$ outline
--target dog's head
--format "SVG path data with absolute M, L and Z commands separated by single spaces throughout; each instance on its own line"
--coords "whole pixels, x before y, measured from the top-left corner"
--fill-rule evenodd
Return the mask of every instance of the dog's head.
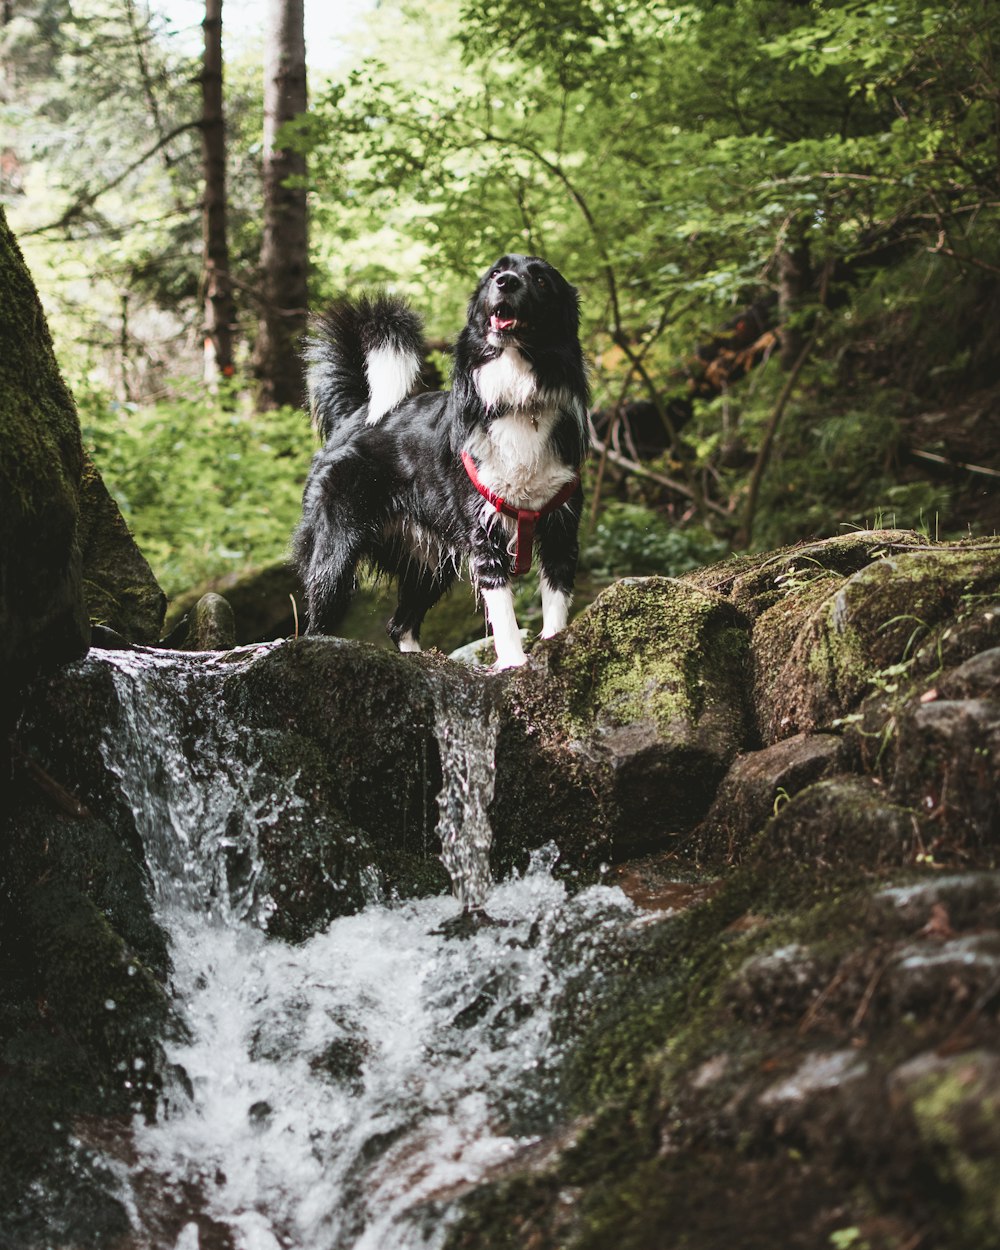
M 469 323 L 490 346 L 501 349 L 508 344 L 542 347 L 548 344 L 563 344 L 576 338 L 579 324 L 579 299 L 576 291 L 553 266 L 539 257 L 509 254 L 498 259 L 482 277 L 470 302 L 468 315 Z

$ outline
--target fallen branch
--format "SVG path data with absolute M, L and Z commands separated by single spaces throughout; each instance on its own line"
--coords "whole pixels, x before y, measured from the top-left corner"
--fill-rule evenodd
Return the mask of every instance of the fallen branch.
M 592 434 L 591 438 L 592 446 L 603 458 L 637 476 L 645 478 L 665 487 L 722 516 L 728 517 L 729 513 L 722 505 L 701 495 L 685 484 L 648 468 L 637 462 L 615 451 Z
M 1000 478 L 1000 471 L 988 467 L 950 460 L 942 455 L 923 450 L 910 448 L 910 454 L 915 457 L 945 466 L 951 469 L 958 469 L 995 478 Z

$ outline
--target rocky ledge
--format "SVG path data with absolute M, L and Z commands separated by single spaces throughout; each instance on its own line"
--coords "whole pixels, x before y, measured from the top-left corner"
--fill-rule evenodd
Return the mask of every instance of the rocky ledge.
M 446 889 L 436 836 L 442 779 L 442 728 L 458 711 L 495 727 L 494 874 L 520 870 L 538 846 L 558 846 L 557 872 L 573 883 L 619 882 L 643 916 L 606 943 L 599 977 L 565 1002 L 558 1086 L 535 1144 L 474 1190 L 440 1195 L 436 1206 L 450 1209 L 449 1247 L 661 1247 L 663 1243 L 698 1247 L 980 1247 L 1000 1241 L 1000 1049 L 996 1043 L 1000 996 L 1000 541 L 937 545 L 913 533 L 876 530 L 724 563 L 681 579 L 637 578 L 613 584 L 558 637 L 535 646 L 524 669 L 495 675 L 432 654 L 402 657 L 338 639 L 302 639 L 184 661 L 220 669 L 217 693 L 184 735 L 193 771 L 218 720 L 228 724 L 227 754 L 260 820 L 254 873 L 232 871 L 229 886 L 267 896 L 266 923 L 275 940 L 297 941 L 371 899 Z M 41 1123 L 113 1123 L 137 1104 L 120 1079 L 122 1057 L 140 1055 L 149 1074 L 138 1103 L 156 1100 L 157 1038 L 174 1026 L 164 992 L 167 955 L 146 899 L 135 813 L 101 746 L 128 713 L 106 667 L 84 662 L 36 683 L 25 698 L 15 743 L 17 769 L 4 927 L 13 973 L 5 1001 L 4 1100 L 37 1109 L 6 1142 L 7 1196 L 21 1229 L 33 1228 L 25 1197 L 40 1159 L 57 1166 L 61 1139 Z M 115 1222 L 104 1206 L 64 1244 L 98 1244 Z M 75 1211 L 94 1188 L 76 1158 L 66 1192 Z

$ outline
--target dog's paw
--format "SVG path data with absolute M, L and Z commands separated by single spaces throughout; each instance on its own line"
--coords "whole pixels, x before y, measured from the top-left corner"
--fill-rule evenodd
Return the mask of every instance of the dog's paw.
M 492 667 L 493 671 L 500 671 L 520 667 L 527 663 L 527 658 L 523 653 L 518 656 L 512 656 L 498 657 Z

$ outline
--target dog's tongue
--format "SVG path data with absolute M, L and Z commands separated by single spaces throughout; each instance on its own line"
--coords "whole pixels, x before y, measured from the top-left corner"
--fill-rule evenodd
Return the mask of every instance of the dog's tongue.
M 516 325 L 516 318 L 505 318 L 495 313 L 490 316 L 490 327 L 492 332 L 501 332 L 507 330 Z

